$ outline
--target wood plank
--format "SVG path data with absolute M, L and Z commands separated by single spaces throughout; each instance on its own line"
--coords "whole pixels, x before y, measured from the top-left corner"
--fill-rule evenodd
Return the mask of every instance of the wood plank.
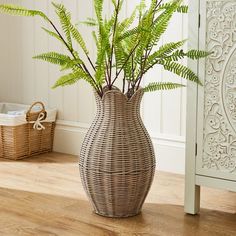
M 117 235 L 121 236 L 144 235 L 172 235 L 176 236 L 181 235 L 199 235 L 204 236 L 219 235 L 226 235 L 230 236 L 235 235 L 236 231 L 235 221 L 236 219 L 236 194 L 231 192 L 202 188 L 202 206 L 201 215 L 195 216 L 185 215 L 183 210 L 184 188 L 184 176 L 158 172 L 149 195 L 144 206 L 142 214 L 128 219 L 113 219 L 101 217 L 93 213 L 90 205 L 88 202 L 80 181 L 77 157 L 64 154 L 50 153 L 25 160 L 17 162 L 0 159 L 0 235 L 6 236 L 31 235 L 50 236 L 48 235 L 78 236 L 97 235 L 95 236 Z

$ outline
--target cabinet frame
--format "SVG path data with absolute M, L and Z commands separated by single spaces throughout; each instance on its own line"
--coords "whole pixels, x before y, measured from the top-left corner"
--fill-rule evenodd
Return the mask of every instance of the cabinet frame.
M 203 145 L 203 140 L 204 103 L 204 88 L 188 81 L 187 84 L 187 116 L 186 149 L 185 184 L 185 204 L 184 208 L 185 212 L 194 215 L 200 212 L 200 187 L 203 186 L 214 188 L 224 189 L 232 191 L 236 191 L 236 175 L 234 176 L 228 173 L 220 173 L 217 175 L 216 171 L 210 170 L 204 170 L 199 165 L 197 158 L 201 158 Z M 205 48 L 205 35 L 206 23 L 205 19 L 206 9 L 206 0 L 190 0 L 189 5 L 189 45 L 188 43 L 189 48 L 194 48 L 204 50 Z M 205 60 L 196 61 L 190 60 L 188 62 L 188 67 L 198 74 L 201 81 L 203 81 L 205 76 Z

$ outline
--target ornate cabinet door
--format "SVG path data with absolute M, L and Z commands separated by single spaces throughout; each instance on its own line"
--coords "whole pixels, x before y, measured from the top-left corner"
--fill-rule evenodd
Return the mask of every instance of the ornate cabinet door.
M 196 175 L 205 176 L 228 180 L 236 180 L 236 0 L 200 0 L 200 20 L 199 43 L 199 48 L 213 53 L 204 61 L 199 62 L 199 74 L 204 84 L 204 88 L 199 86 L 198 91 L 198 106 L 197 137 Z

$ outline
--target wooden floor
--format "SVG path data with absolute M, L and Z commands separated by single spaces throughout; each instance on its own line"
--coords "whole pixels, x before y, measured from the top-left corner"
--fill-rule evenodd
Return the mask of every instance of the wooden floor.
M 232 236 L 236 235 L 236 194 L 231 192 L 207 189 L 202 189 L 202 210 L 199 216 L 192 216 L 184 214 L 183 209 L 183 202 L 184 180 L 182 176 L 158 172 L 155 179 L 153 186 L 144 206 L 142 214 L 138 216 L 127 219 L 113 219 L 101 217 L 94 214 L 87 200 L 80 181 L 77 158 L 73 156 L 52 153 L 22 161 L 16 162 L 0 160 L 0 236 L 10 235 L 11 236 L 26 235 L 43 236 L 47 235 L 72 236 L 105 236 L 109 235 L 132 236 L 140 236 L 159 235 L 176 236 L 180 235 L 193 236 L 191 235 L 212 236 L 225 235 Z

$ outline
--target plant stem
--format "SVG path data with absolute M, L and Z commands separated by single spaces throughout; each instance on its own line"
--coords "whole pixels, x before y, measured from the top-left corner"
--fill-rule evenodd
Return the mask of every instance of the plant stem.
M 111 51 L 110 60 L 110 74 L 108 87 L 111 89 L 113 84 L 112 82 L 111 84 L 112 70 L 113 56 L 114 48 L 114 44 L 116 32 L 117 27 L 118 19 L 120 4 L 120 0 L 118 0 L 117 6 L 115 10 L 116 12 L 114 26 L 113 30 L 112 43 Z
M 125 76 L 124 74 L 123 81 L 123 87 L 122 91 L 124 94 L 125 90 L 125 85 L 126 83 Z
M 109 68 L 108 63 L 106 58 L 106 70 L 107 78 L 105 75 L 106 82 L 108 86 L 109 83 Z
M 122 66 L 118 72 L 115 78 L 111 84 L 111 86 L 114 84 L 117 79 L 124 68 L 126 64 L 129 60 L 132 55 L 135 51 L 138 46 L 139 46 L 140 41 L 140 39 L 134 48 L 133 48 L 127 58 Z
M 146 48 L 144 59 L 143 66 L 142 64 L 141 69 L 140 76 L 138 80 L 137 90 L 138 90 L 141 83 L 142 78 L 144 74 L 144 70 L 146 66 L 146 62 L 148 57 L 148 52 Z M 135 88 L 136 84 L 135 82 L 134 84 L 134 88 Z
M 54 24 L 50 19 L 49 20 L 48 18 L 49 22 L 57 33 L 59 37 L 60 37 L 67 48 L 75 60 L 77 59 L 73 52 L 73 48 L 72 50 L 61 34 L 57 28 Z M 98 92 L 100 96 L 102 96 L 102 92 L 101 88 L 99 88 L 99 87 L 94 79 L 87 68 L 83 62 L 82 66 L 79 64 L 76 65 L 78 66 L 89 75 L 93 82 L 95 87 L 96 87 L 97 91 Z M 100 89 L 101 91 L 99 91 Z
M 144 74 L 147 60 L 151 53 L 153 48 L 153 45 L 149 50 L 148 52 L 148 48 L 149 44 L 146 49 L 145 56 L 145 58 L 143 64 L 141 64 L 141 70 L 140 75 L 138 75 L 137 79 L 134 85 L 134 88 L 138 82 L 137 89 L 137 90 L 139 89 L 141 82 L 142 79 Z M 156 5 L 154 11 L 153 9 L 152 23 L 150 27 L 152 27 L 154 22 L 155 14 L 156 11 L 160 5 L 163 1 L 164 0 L 160 0 L 158 3 L 158 0 L 156 2 Z
M 134 79 L 135 74 L 133 73 L 135 73 L 134 64 L 134 55 L 132 55 L 132 78 L 134 81 L 135 77 Z
M 88 60 L 90 64 L 94 70 L 95 72 L 96 70 L 96 69 L 91 59 L 87 53 L 86 55 Z

